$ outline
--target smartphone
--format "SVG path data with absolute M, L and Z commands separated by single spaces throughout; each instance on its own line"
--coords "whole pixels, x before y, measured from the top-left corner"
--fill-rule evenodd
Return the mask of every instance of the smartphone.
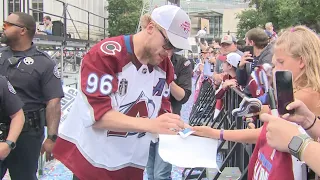
M 245 46 L 243 49 L 244 52 L 248 52 L 246 51 L 250 52 L 250 53 L 253 57 L 254 53 L 254 51 L 253 46 Z
M 287 105 L 294 101 L 293 86 L 293 81 L 292 72 L 290 71 L 276 71 L 274 75 L 274 79 L 273 84 L 274 82 L 274 87 L 276 95 L 277 107 L 279 114 L 279 115 L 283 115 L 287 113 L 292 114 L 294 113 L 294 110 L 292 110 L 288 111 L 286 108 Z
M 248 51 L 253 57 L 254 53 L 253 55 L 254 51 L 253 46 L 246 46 L 243 48 L 243 52 L 247 52 Z M 249 59 L 246 61 L 253 62 L 253 59 Z

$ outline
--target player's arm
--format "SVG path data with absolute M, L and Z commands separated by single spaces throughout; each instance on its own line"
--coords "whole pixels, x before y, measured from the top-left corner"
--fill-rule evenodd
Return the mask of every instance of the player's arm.
M 88 102 L 89 109 L 91 110 L 92 120 L 83 121 L 85 126 L 92 126 L 99 129 L 105 129 L 120 132 L 149 132 L 156 133 L 161 130 L 158 129 L 167 127 L 159 127 L 156 121 L 151 121 L 147 118 L 143 118 L 131 117 L 114 110 L 113 107 L 118 105 L 114 95 L 117 91 L 118 87 L 118 80 L 116 74 L 120 72 L 122 66 L 116 56 L 106 54 L 96 47 L 96 49 L 92 49 L 84 58 L 82 61 L 81 72 L 80 89 L 84 99 Z M 170 123 L 178 117 L 170 115 L 170 117 L 162 117 L 162 120 Z M 166 134 L 170 132 L 165 130 Z M 169 124 L 164 125 L 169 127 Z
M 93 121 L 84 122 L 87 127 L 93 125 L 93 127 L 103 129 L 120 132 L 145 132 L 149 130 L 149 123 L 152 123 L 146 118 L 141 118 L 131 117 L 117 111 L 113 109 L 113 106 L 117 106 L 117 102 L 115 99 L 114 94 L 118 89 L 118 80 L 116 74 L 120 72 L 121 65 L 119 61 L 116 56 L 109 55 L 105 54 L 98 49 L 95 51 L 93 50 L 86 54 L 82 61 L 81 72 L 80 74 L 81 78 L 80 82 L 81 90 L 87 100 L 91 110 L 92 110 Z
M 119 112 L 112 109 L 111 109 L 105 113 L 100 119 L 94 123 L 93 127 L 101 129 L 107 129 L 111 131 L 122 132 L 151 132 L 153 131 L 152 127 L 153 127 L 152 123 L 155 121 L 150 121 L 149 119 L 145 118 L 143 118 L 131 117 Z
M 5 78 L 1 78 L 0 82 L 3 89 L 2 97 L 1 97 L 4 108 L 6 113 L 10 116 L 11 120 L 10 127 L 7 139 L 13 142 L 16 142 L 21 132 L 24 125 L 25 119 L 24 114 L 22 109 L 23 105 L 23 103 L 18 96 L 17 96 L 15 91 L 11 85 Z

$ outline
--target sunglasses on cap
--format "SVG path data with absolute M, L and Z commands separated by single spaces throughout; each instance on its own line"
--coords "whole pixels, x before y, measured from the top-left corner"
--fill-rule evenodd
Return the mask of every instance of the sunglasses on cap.
M 28 28 L 22 25 L 17 24 L 8 22 L 6 21 L 4 21 L 3 24 L 3 28 L 6 29 L 10 27 L 15 26 L 21 28 L 27 28 L 25 29 L 30 30 Z
M 165 45 L 161 46 L 164 48 L 162 49 L 169 50 L 175 49 L 175 48 L 171 43 L 167 37 L 165 37 L 165 36 L 161 30 L 157 28 L 163 37 L 165 41 Z

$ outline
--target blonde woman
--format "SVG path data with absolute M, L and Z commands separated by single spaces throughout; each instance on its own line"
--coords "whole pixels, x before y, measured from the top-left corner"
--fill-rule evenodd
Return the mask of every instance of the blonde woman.
M 274 52 L 274 60 L 275 70 L 288 70 L 293 73 L 294 85 L 294 94 L 295 98 L 301 100 L 316 115 L 320 115 L 320 108 L 319 104 L 320 100 L 320 40 L 314 32 L 303 26 L 298 26 L 285 30 L 275 43 Z M 248 179 L 270 179 L 268 180 L 284 179 L 289 180 L 293 179 L 300 180 L 302 175 L 296 174 L 294 179 L 291 155 L 287 153 L 282 153 L 274 150 L 267 144 L 266 137 L 266 130 L 267 122 L 264 126 L 258 129 L 232 130 L 222 130 L 212 129 L 208 127 L 194 127 L 195 134 L 216 139 L 222 138 L 228 141 L 231 141 L 256 144 L 254 152 L 250 160 L 248 171 Z

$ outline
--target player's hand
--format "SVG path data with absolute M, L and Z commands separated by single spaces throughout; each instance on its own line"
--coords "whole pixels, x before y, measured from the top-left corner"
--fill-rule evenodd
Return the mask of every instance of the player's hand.
M 288 147 L 288 145 L 293 137 L 300 134 L 300 132 L 297 125 L 278 117 L 270 115 L 271 114 L 262 114 L 259 119 L 263 122 L 268 122 L 266 130 L 267 130 L 266 136 L 268 144 L 273 148 L 279 151 L 284 152 L 289 152 Z
M 46 139 L 42 146 L 41 150 L 41 154 L 42 156 L 45 152 L 46 160 L 47 162 L 53 160 L 54 158 L 52 154 L 52 151 L 55 144 L 56 143 L 49 139 Z
M 286 109 L 289 110 L 295 110 L 294 114 L 290 114 L 288 113 L 283 115 L 282 118 L 283 118 L 289 121 L 294 122 L 300 125 L 305 129 L 311 126 L 314 120 L 315 116 L 307 107 L 303 102 L 299 100 L 296 100 L 288 105 L 287 105 Z
M 253 60 L 252 55 L 251 56 L 250 52 L 244 52 L 244 54 L 241 58 L 239 65 L 239 68 L 243 68 L 245 65 L 246 64 L 250 62 L 250 60 Z
M 208 126 L 195 126 L 191 129 L 194 131 L 196 131 L 192 134 L 200 136 L 205 137 L 216 139 L 219 139 L 220 134 L 220 130 L 214 129 Z
M 9 154 L 11 150 L 8 144 L 4 142 L 0 142 L 0 160 L 4 160 Z
M 175 114 L 169 113 L 165 113 L 156 118 L 156 119 L 151 121 L 152 125 L 151 126 L 150 132 L 152 133 L 159 134 L 176 134 L 183 129 L 184 129 L 185 125 L 185 123 L 181 120 L 180 116 Z

